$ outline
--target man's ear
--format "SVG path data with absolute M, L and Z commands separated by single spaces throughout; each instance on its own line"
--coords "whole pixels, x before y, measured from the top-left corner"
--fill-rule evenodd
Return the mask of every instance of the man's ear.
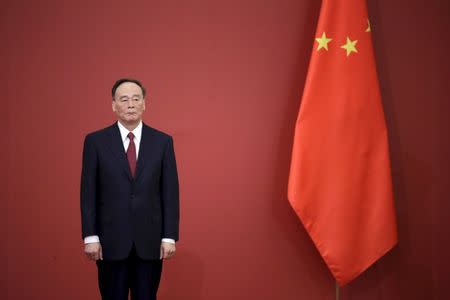
M 116 109 L 115 105 L 116 103 L 114 99 L 112 101 L 112 111 L 115 112 L 116 112 Z

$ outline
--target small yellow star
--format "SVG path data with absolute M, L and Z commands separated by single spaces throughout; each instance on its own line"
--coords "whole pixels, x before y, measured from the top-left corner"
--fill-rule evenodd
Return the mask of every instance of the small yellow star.
M 323 48 L 328 51 L 328 43 L 332 40 L 331 38 L 327 38 L 325 32 L 323 32 L 322 36 L 319 38 L 314 39 L 318 42 L 318 46 L 316 50 L 318 51 Z
M 348 36 L 347 39 L 346 44 L 341 46 L 341 48 L 345 49 L 347 53 L 347 57 L 353 52 L 357 53 L 358 52 L 355 46 L 358 41 L 357 40 L 351 41 Z
M 366 30 L 366 32 L 371 32 L 371 25 L 369 19 L 367 19 L 368 26 Z

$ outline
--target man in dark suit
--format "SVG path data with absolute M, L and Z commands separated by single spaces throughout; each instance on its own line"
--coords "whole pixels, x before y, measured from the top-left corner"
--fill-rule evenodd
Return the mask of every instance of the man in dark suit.
M 84 144 L 81 183 L 81 203 L 82 236 L 87 257 L 97 263 L 99 288 L 103 300 L 127 300 L 129 291 L 133 300 L 156 299 L 162 268 L 162 260 L 171 258 L 175 253 L 175 243 L 178 239 L 179 231 L 179 195 L 177 171 L 172 138 L 168 135 L 152 128 L 142 122 L 142 114 L 145 110 L 145 89 L 139 81 L 132 79 L 120 79 L 112 87 L 112 110 L 116 113 L 118 121 L 111 126 L 87 135 Z

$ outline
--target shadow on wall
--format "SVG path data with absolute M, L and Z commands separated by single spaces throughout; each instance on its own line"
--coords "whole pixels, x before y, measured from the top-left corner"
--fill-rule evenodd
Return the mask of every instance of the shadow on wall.
M 290 167 L 292 147 L 296 121 L 298 114 L 312 49 L 321 4 L 320 1 L 314 1 L 309 4 L 308 10 L 310 13 L 306 15 L 303 26 L 303 31 L 299 40 L 297 61 L 293 64 L 291 89 L 288 91 L 284 116 L 284 120 L 280 127 L 281 130 L 278 141 L 278 147 L 275 171 L 273 181 L 274 183 L 272 212 L 275 223 L 279 226 L 280 238 L 287 241 L 295 250 L 297 259 L 291 264 L 308 270 L 298 273 L 298 282 L 302 282 L 302 285 L 309 286 L 317 286 L 316 291 L 321 291 L 319 295 L 313 296 L 330 298 L 334 292 L 333 280 L 326 266 L 297 216 L 289 204 L 287 197 L 287 186 Z
M 164 263 L 162 279 L 158 294 L 161 300 L 176 299 L 186 299 L 186 295 L 189 295 L 189 299 L 202 299 L 201 293 L 204 280 L 204 265 L 200 257 L 192 252 L 186 251 L 188 249 L 182 249 L 184 250 L 179 252 L 173 262 L 170 261 Z M 183 281 L 183 285 L 176 284 Z M 174 262 L 177 265 L 172 265 Z M 176 272 L 171 270 L 175 270 L 176 267 Z

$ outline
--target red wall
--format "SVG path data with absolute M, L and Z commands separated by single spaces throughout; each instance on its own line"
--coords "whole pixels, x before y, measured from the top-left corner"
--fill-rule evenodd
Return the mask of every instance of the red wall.
M 116 78 L 130 76 L 141 79 L 150 91 L 145 122 L 174 135 L 180 176 L 182 209 L 181 236 L 176 259 L 165 264 L 159 299 L 211 300 L 230 299 L 334 299 L 334 281 L 285 198 L 293 130 L 321 3 L 313 0 L 215 0 L 126 2 L 122 1 L 3 1 L 0 13 L 1 61 L 0 89 L 3 95 L 1 165 L 2 256 L 1 288 L 7 299 L 98 299 L 95 266 L 84 258 L 80 236 L 79 187 L 82 140 L 87 132 L 109 125 L 115 120 L 110 108 L 110 87 Z M 449 234 L 448 167 L 449 60 L 447 56 L 450 6 L 447 1 L 405 1 L 371 0 L 369 4 L 384 104 L 390 135 L 400 244 L 358 279 L 342 289 L 341 299 L 445 299 L 450 267 L 448 259 Z

